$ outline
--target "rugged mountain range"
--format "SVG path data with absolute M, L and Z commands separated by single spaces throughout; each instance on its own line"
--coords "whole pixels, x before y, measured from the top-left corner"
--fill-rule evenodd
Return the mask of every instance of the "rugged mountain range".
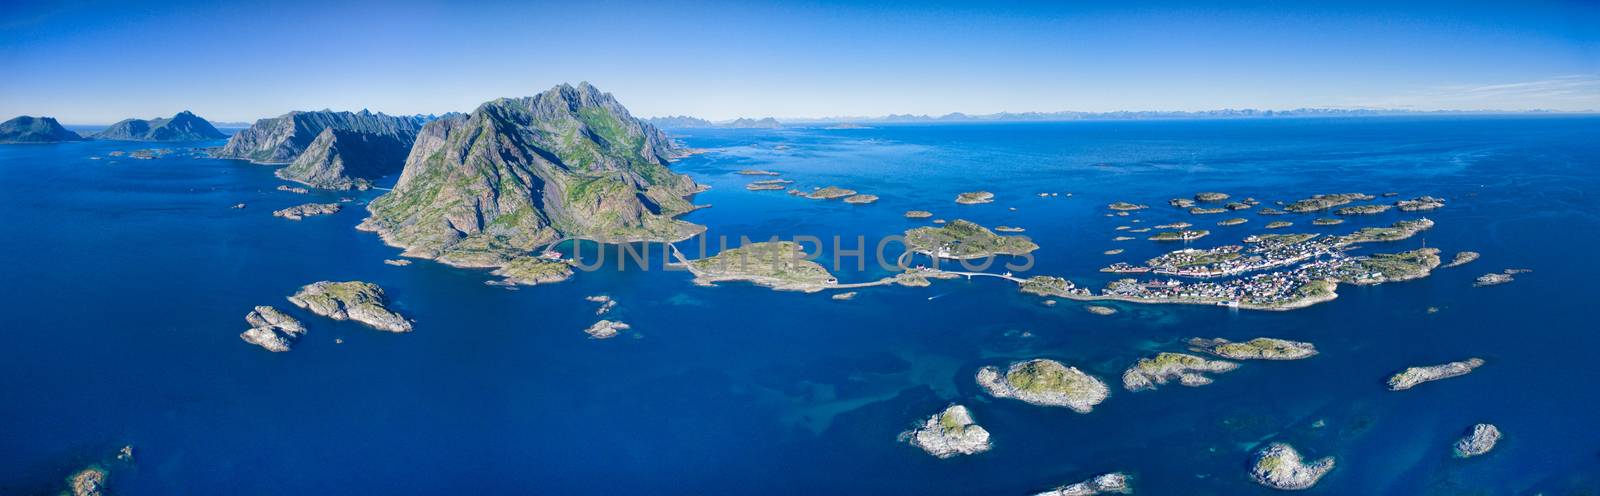
M 61 126 L 53 117 L 43 117 L 19 116 L 0 124 L 0 143 L 47 143 L 65 141 L 79 141 L 85 139 L 79 135 Z
M 455 265 L 481 267 L 503 267 L 546 243 L 571 237 L 610 241 L 683 239 L 703 231 L 702 227 L 673 218 L 695 208 L 686 198 L 702 189 L 688 177 L 669 170 L 668 161 L 681 153 L 660 130 L 631 116 L 612 96 L 584 83 L 574 86 L 564 84 L 532 97 L 497 99 L 483 104 L 469 114 L 442 118 L 425 125 L 412 148 L 399 181 L 392 191 L 374 200 L 362 228 L 378 232 L 389 243 L 406 249 L 406 255 L 433 258 Z
M 209 122 L 188 111 L 183 111 L 170 118 L 159 118 L 150 120 L 136 119 L 127 119 L 116 123 L 101 132 L 89 136 L 94 139 L 140 141 L 195 141 L 226 138 L 224 134 L 220 132 Z
M 242 159 L 265 164 L 291 164 L 278 172 L 279 177 L 322 188 L 341 189 L 360 187 L 369 180 L 399 171 L 425 119 L 420 117 L 397 117 L 363 110 L 355 113 L 324 110 L 309 112 L 291 112 L 279 117 L 259 120 L 249 128 L 234 135 L 218 154 L 219 157 Z

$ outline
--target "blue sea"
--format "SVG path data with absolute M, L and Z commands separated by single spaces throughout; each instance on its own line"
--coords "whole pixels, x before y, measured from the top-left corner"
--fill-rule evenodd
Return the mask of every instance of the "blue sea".
M 907 209 L 931 210 L 938 218 L 1023 227 L 1041 247 L 1026 275 L 1060 275 L 1096 290 L 1112 278 L 1096 269 L 1116 261 L 1138 262 L 1181 245 L 1115 240 L 1116 229 L 1187 220 L 1213 233 L 1190 247 L 1233 244 L 1273 220 L 1294 221 L 1289 231 L 1338 234 L 1424 215 L 1392 211 L 1322 228 L 1309 224 L 1318 215 L 1258 216 L 1231 228 L 1165 205 L 1167 199 L 1212 190 L 1272 203 L 1339 191 L 1443 197 L 1447 207 L 1424 214 L 1438 225 L 1407 241 L 1367 244 L 1358 254 L 1431 247 L 1482 252 L 1481 260 L 1424 279 L 1366 287 L 1340 286 L 1338 300 L 1287 313 L 1204 306 L 1114 304 L 1120 313 L 1098 317 L 1070 300 L 1051 307 L 996 278 L 947 280 L 924 288 L 874 287 L 847 301 L 731 283 L 705 288 L 661 264 L 659 244 L 646 262 L 610 263 L 566 282 L 507 291 L 486 272 L 419 261 L 405 268 L 383 264 L 399 252 L 355 227 L 379 192 L 280 192 L 272 167 L 176 154 L 150 161 L 107 156 L 151 145 L 113 141 L 0 147 L 0 494 L 55 494 L 72 471 L 96 462 L 111 467 L 112 494 L 1030 494 L 1112 471 L 1129 473 L 1137 494 L 1269 494 L 1248 477 L 1251 452 L 1267 442 L 1287 441 L 1308 457 L 1334 456 L 1338 465 L 1309 494 L 1593 494 L 1600 490 L 1600 333 L 1593 316 L 1600 298 L 1600 117 L 1487 116 L 892 125 L 864 129 L 674 130 L 674 136 L 702 152 L 673 166 L 712 188 L 694 200 L 709 207 L 686 216 L 715 237 L 842 237 L 821 255 L 858 249 L 926 222 L 902 218 Z M 1248 362 L 1209 385 L 1130 393 L 1120 387 L 1120 372 L 1141 357 L 1183 349 L 1188 337 L 1252 338 L 1258 335 L 1314 342 L 1321 354 L 1300 362 Z M 988 397 L 972 379 L 979 367 L 1038 357 L 1077 366 L 1113 384 L 1112 396 L 1088 414 Z M 299 286 L 319 280 L 366 280 L 381 285 L 417 330 L 393 335 L 312 315 L 285 302 Z M 895 439 L 900 432 L 955 401 L 968 406 L 995 443 L 988 453 L 940 460 Z M 289 353 L 270 353 L 238 339 L 254 305 L 274 305 L 305 321 L 310 331 Z M 857 206 L 744 189 L 746 168 L 779 171 L 799 189 L 835 185 L 882 197 L 876 204 Z M 1470 375 L 1391 393 L 1384 379 L 1406 367 L 1475 357 L 1488 363 Z M 1453 459 L 1450 445 L 1479 421 L 1497 424 L 1505 436 L 1493 453 L 1473 459 Z M 620 302 L 608 317 L 634 326 L 613 340 L 593 340 L 582 331 L 598 318 L 586 296 L 605 294 Z M 341 213 L 294 222 L 271 216 L 275 208 L 351 198 Z M 1507 285 L 1473 288 L 1476 276 L 1509 268 L 1533 269 Z M 886 271 L 846 258 L 843 282 L 872 280 Z M 995 192 L 991 205 L 956 206 L 958 192 Z M 1113 200 L 1152 205 L 1127 217 L 1106 216 Z M 109 460 L 125 444 L 135 447 L 132 465 Z

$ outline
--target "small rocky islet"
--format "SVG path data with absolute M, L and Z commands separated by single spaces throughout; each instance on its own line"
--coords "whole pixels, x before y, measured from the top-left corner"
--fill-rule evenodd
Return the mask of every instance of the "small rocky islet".
M 948 458 L 960 455 L 970 455 L 991 450 L 990 432 L 975 423 L 968 408 L 962 405 L 952 405 L 925 420 L 918 426 L 901 434 L 900 439 L 913 445 L 938 458 Z
M 1048 359 L 1035 359 L 1011 364 L 1003 373 L 996 366 L 985 366 L 978 371 L 976 381 L 989 394 L 997 398 L 1009 398 L 1040 406 L 1065 407 L 1079 413 L 1089 413 L 1109 396 L 1109 389 L 1103 381 L 1076 368 Z
M 1164 352 L 1150 358 L 1143 358 L 1125 371 L 1122 377 L 1124 386 L 1129 391 L 1139 391 L 1155 389 L 1171 380 L 1177 380 L 1181 385 L 1193 387 L 1210 384 L 1213 380 L 1205 374 L 1229 372 L 1239 367 L 1237 363 L 1220 360 L 1211 360 L 1188 354 Z
M 1501 431 L 1493 424 L 1481 423 L 1475 425 L 1470 429 L 1469 433 L 1454 444 L 1454 456 L 1458 458 L 1468 458 L 1486 454 L 1495 447 L 1501 437 Z
M 240 339 L 273 352 L 289 352 L 293 343 L 306 333 L 306 329 L 301 322 L 273 307 L 264 305 L 256 307 L 244 318 L 252 327 L 240 334 Z
M 296 306 L 321 316 L 337 320 L 349 320 L 358 322 L 379 330 L 401 333 L 412 331 L 412 323 L 387 307 L 387 299 L 383 290 L 375 284 L 358 281 L 339 282 L 321 281 L 304 286 L 288 300 Z
M 274 211 L 272 216 L 283 218 L 290 220 L 298 221 L 307 217 L 332 214 L 341 211 L 342 205 L 335 203 L 308 203 Z
M 965 192 L 958 194 L 955 202 L 959 204 L 967 205 L 991 203 L 995 197 L 993 193 L 986 191 L 975 191 L 971 192 Z
M 1389 389 L 1393 391 L 1400 391 L 1410 389 L 1420 384 L 1465 375 L 1484 365 L 1485 361 L 1480 358 L 1470 358 L 1465 360 L 1430 366 L 1409 367 L 1403 371 L 1392 376 L 1387 383 Z
M 1190 349 L 1195 351 L 1235 360 L 1296 360 L 1308 358 L 1317 354 L 1315 347 L 1312 343 L 1292 341 L 1273 338 L 1260 337 L 1242 342 L 1233 342 L 1219 338 L 1212 339 L 1194 338 L 1189 341 Z
M 1114 472 L 1094 476 L 1087 480 L 1062 486 L 1046 491 L 1034 494 L 1034 496 L 1093 496 L 1111 494 L 1132 494 L 1133 490 L 1128 476 L 1119 472 Z
M 609 320 L 600 320 L 595 323 L 586 329 L 585 332 L 594 339 L 608 339 L 617 336 L 620 331 L 629 329 L 632 327 L 626 323 Z
M 1287 443 L 1271 443 L 1256 452 L 1251 471 L 1252 478 L 1261 485 L 1278 490 L 1303 490 L 1312 487 L 1336 465 L 1333 457 L 1326 457 L 1307 463 L 1302 458 L 1301 454 Z

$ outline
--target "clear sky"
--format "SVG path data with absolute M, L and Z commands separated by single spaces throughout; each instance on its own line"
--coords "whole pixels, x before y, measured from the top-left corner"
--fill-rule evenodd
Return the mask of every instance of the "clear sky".
M 561 82 L 591 81 L 641 116 L 686 114 L 716 119 L 750 116 L 804 117 L 906 113 L 1029 111 L 1194 110 L 1225 108 L 1368 107 L 1421 109 L 1600 110 L 1600 1 L 1407 3 L 1243 2 L 951 3 L 927 2 L 557 2 L 552 4 L 395 1 L 369 3 L 174 1 L 113 3 L 0 0 L 0 115 L 49 115 L 74 124 L 107 123 L 127 117 L 167 116 L 185 108 L 216 121 L 248 121 L 297 109 L 371 110 L 399 114 L 467 111 L 494 97 L 530 95 Z

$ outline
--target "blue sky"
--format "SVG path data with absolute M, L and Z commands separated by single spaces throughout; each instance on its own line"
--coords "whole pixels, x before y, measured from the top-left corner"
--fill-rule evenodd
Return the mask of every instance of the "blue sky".
M 247 121 L 296 109 L 372 110 L 398 114 L 467 111 L 494 97 L 531 95 L 558 83 L 586 80 L 615 95 L 638 116 L 686 114 L 718 119 L 746 116 L 802 117 L 915 113 L 1084 110 L 1195 110 L 1225 108 L 1368 107 L 1424 109 L 1519 109 L 1600 110 L 1600 2 L 1417 3 L 1207 2 L 1004 3 L 876 2 L 560 2 L 551 4 L 458 2 L 90 2 L 78 4 L 0 0 L 0 115 L 49 115 L 79 125 L 167 115 L 186 108 L 212 120 Z

